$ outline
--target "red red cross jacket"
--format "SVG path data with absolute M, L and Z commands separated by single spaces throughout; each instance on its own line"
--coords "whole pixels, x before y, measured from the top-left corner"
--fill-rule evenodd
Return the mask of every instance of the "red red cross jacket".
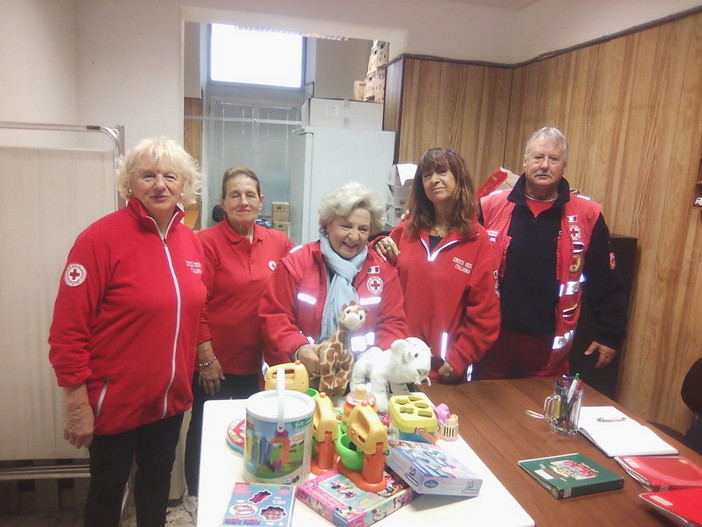
M 574 332 L 580 315 L 583 275 L 585 264 L 584 257 L 588 250 L 594 227 L 600 215 L 600 205 L 586 198 L 578 195 L 571 195 L 569 200 L 564 203 L 561 218 L 561 231 L 562 235 L 558 237 L 556 259 L 556 272 L 560 287 L 555 316 L 555 330 L 550 363 L 557 364 L 566 359 L 573 344 Z M 504 267 L 510 240 L 508 232 L 516 202 L 507 200 L 511 190 L 504 190 L 491 194 L 481 200 L 486 229 L 496 246 L 496 251 L 500 259 L 500 276 L 504 276 Z
M 320 242 L 316 241 L 295 248 L 281 260 L 272 277 L 261 300 L 259 311 L 262 321 L 266 349 L 264 353 L 265 360 L 271 365 L 290 362 L 292 355 L 302 345 L 312 343 L 319 335 L 327 288 L 327 271 L 320 248 Z M 352 334 L 352 347 L 355 353 L 372 346 L 388 349 L 395 340 L 408 337 L 407 325 L 403 304 L 403 295 L 396 270 L 369 248 L 368 255 L 353 284 L 359 298 L 359 303 L 367 309 L 368 316 L 363 326 Z
M 137 199 L 131 199 L 127 207 L 95 222 L 78 236 L 69 254 L 57 295 L 49 338 L 50 350 L 49 356 L 60 386 L 78 386 L 85 382 L 95 417 L 95 433 L 104 435 L 123 432 L 186 411 L 192 404 L 191 385 L 195 361 L 198 325 L 206 294 L 202 279 L 202 247 L 195 233 L 180 222 L 183 212 L 177 211 L 163 240 L 155 223 Z
M 431 252 L 428 230 L 421 230 L 418 238 L 410 239 L 406 232 L 404 220 L 390 234 L 400 250 L 397 267 L 405 296 L 405 308 L 411 335 L 421 338 L 430 346 L 433 354 L 448 361 L 452 368 L 463 375 L 468 366 L 478 361 L 497 338 L 500 325 L 500 309 L 497 291 L 496 260 L 493 248 L 483 227 L 476 222 L 474 233 L 464 240 L 456 230 L 451 230 Z M 434 380 L 439 378 L 435 367 L 429 376 Z

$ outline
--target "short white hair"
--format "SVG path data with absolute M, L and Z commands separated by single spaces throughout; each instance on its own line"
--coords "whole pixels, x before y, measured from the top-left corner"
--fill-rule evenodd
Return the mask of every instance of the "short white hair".
M 383 219 L 385 208 L 382 198 L 373 190 L 357 182 L 349 182 L 339 187 L 321 199 L 319 214 L 319 223 L 321 230 L 325 230 L 328 225 L 333 221 L 336 216 L 347 217 L 357 208 L 368 210 L 371 216 L 371 235 L 381 231 L 385 224 Z
M 527 159 L 535 142 L 540 139 L 543 139 L 553 144 L 559 145 L 563 152 L 562 158 L 566 162 L 568 155 L 568 142 L 563 133 L 558 129 L 554 127 L 544 127 L 532 133 L 526 144 L 524 156 L 525 160 Z

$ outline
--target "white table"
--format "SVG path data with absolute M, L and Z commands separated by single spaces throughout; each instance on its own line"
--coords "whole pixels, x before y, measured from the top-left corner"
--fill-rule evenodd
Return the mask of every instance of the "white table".
M 439 445 L 461 461 L 477 475 L 484 479 L 479 496 L 474 498 L 460 498 L 430 495 L 418 495 L 407 505 L 378 522 L 379 527 L 407 526 L 448 526 L 466 522 L 472 526 L 501 527 L 535 526 L 534 521 L 490 471 L 461 437 L 457 441 L 449 442 L 440 440 Z M 219 527 L 228 505 L 234 483 L 243 480 L 243 456 L 232 449 L 227 443 L 227 427 L 234 419 L 245 419 L 245 400 L 229 400 L 225 401 L 207 401 L 204 406 L 202 447 L 201 454 L 198 514 L 197 527 Z M 308 527 L 312 525 L 333 525 L 297 499 L 293 515 L 293 527 Z M 460 426 L 471 426 L 468 422 Z

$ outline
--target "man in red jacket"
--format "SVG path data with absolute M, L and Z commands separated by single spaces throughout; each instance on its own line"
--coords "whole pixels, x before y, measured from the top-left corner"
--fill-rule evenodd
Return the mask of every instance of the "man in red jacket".
M 598 205 L 583 196 L 572 194 L 568 183 L 563 177 L 567 163 L 568 143 L 559 129 L 547 127 L 535 132 L 527 142 L 524 160 L 524 171 L 512 190 L 497 191 L 481 200 L 483 222 L 500 258 L 499 271 L 502 319 L 500 337 L 475 368 L 475 379 L 488 379 L 569 374 L 568 358 L 581 308 L 582 287 L 587 287 L 597 337 L 584 354 L 598 353 L 597 368 L 611 362 L 625 335 L 626 315 L 626 301 L 607 227 Z

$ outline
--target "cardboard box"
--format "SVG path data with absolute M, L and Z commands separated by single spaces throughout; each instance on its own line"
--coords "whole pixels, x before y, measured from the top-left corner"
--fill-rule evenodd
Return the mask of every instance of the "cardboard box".
M 273 229 L 277 230 L 284 233 L 289 236 L 290 236 L 290 222 L 275 222 L 274 220 L 273 225 Z
M 366 492 L 360 489 L 347 477 L 334 469 L 298 485 L 296 493 L 297 498 L 336 526 L 347 527 L 364 527 L 372 525 L 408 503 L 414 498 L 414 492 L 402 480 L 392 473 L 385 473 L 387 484 L 386 489 L 379 493 Z
M 310 98 L 302 105 L 301 126 L 315 126 L 375 130 L 382 131 L 383 115 L 383 105 L 370 102 L 315 98 Z
M 406 441 L 389 440 L 390 451 L 387 460 L 387 466 L 397 473 L 412 489 L 421 494 L 432 494 L 471 497 L 478 496 L 483 479 L 476 475 L 437 445 L 430 443 Z
M 365 81 L 354 81 L 354 99 L 357 101 L 362 101 L 364 100 L 365 88 Z
M 400 187 L 408 185 L 411 186 L 414 178 L 417 167 L 417 165 L 412 163 L 405 163 L 401 164 L 397 164 L 393 165 L 390 171 L 388 181 L 388 185 L 395 187 Z
M 389 192 L 392 197 L 403 198 L 409 198 L 413 185 L 413 181 L 409 181 L 406 185 L 400 186 L 392 185 L 388 185 Z
M 406 211 L 409 201 L 409 195 L 403 195 L 401 194 L 395 195 L 391 192 L 389 192 L 386 198 L 386 203 L 389 207 L 400 208 Z
M 384 102 L 385 84 L 385 75 L 386 77 L 385 67 L 381 67 L 369 72 L 365 80 L 365 94 L 364 96 L 365 100 L 380 103 Z
M 375 40 L 372 46 L 369 61 L 367 73 L 369 73 L 378 68 L 386 66 L 389 60 L 389 43 L 387 42 Z
M 290 222 L 290 204 L 287 202 L 272 202 L 272 218 L 273 222 Z
M 402 219 L 402 215 L 406 212 L 406 209 L 399 207 L 387 206 L 385 215 L 388 226 L 394 227 L 398 225 Z

